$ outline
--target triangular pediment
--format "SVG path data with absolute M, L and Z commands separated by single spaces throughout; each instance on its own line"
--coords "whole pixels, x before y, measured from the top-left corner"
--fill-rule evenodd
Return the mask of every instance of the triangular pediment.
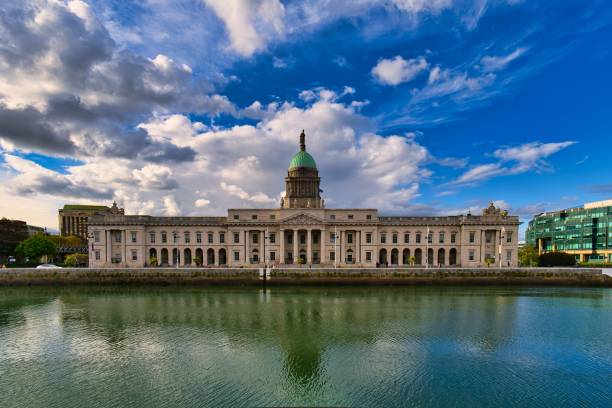
M 281 221 L 282 225 L 318 225 L 323 224 L 323 220 L 317 217 L 310 214 L 304 213 L 300 213 L 291 216 Z

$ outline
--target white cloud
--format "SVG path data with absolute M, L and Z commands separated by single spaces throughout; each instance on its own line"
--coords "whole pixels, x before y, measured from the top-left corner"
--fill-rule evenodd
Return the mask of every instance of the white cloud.
M 181 215 L 181 208 L 180 204 L 176 201 L 175 197 L 171 195 L 166 195 L 168 196 L 163 197 L 164 214 L 167 216 L 177 216 Z
M 200 199 L 195 200 L 194 205 L 198 208 L 203 208 L 209 205 L 210 204 L 210 200 L 204 198 L 200 198 Z
M 269 197 L 265 194 L 261 192 L 250 194 L 240 187 L 235 185 L 228 184 L 222 181 L 220 184 L 222 190 L 228 194 L 239 198 L 246 201 L 251 201 L 255 203 L 273 203 L 277 201 L 273 198 Z
M 209 6 L 223 22 L 229 35 L 231 47 L 237 54 L 248 57 L 257 51 L 264 49 L 268 41 L 272 38 L 283 34 L 285 29 L 284 22 L 285 8 L 279 0 L 203 0 L 205 4 Z
M 484 72 L 493 72 L 501 70 L 505 68 L 508 64 L 521 56 L 525 53 L 527 49 L 519 46 L 516 50 L 509 54 L 504 56 L 486 56 L 482 58 L 480 62 L 482 68 Z
M 176 188 L 178 185 L 177 181 L 173 178 L 173 171 L 168 167 L 163 165 L 147 164 L 141 169 L 134 169 L 132 172 L 134 179 L 138 182 L 140 187 L 150 190 L 170 190 Z
M 397 56 L 391 59 L 381 59 L 372 70 L 372 74 L 380 83 L 393 86 L 413 80 L 417 75 L 426 70 L 429 65 L 424 57 L 419 57 L 414 59 L 406 60 L 399 56 Z
M 544 143 L 536 142 L 528 143 L 514 147 L 504 148 L 497 149 L 492 155 L 500 160 L 498 162 L 479 165 L 473 167 L 464 173 L 456 180 L 451 184 L 469 184 L 483 181 L 496 176 L 505 175 L 521 174 L 530 171 L 552 171 L 552 167 L 544 159 L 576 143 L 573 141 L 567 141 L 556 143 Z

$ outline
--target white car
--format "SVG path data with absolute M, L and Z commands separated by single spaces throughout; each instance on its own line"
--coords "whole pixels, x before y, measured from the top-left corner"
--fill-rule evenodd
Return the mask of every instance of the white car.
M 52 264 L 42 264 L 35 267 L 38 269 L 53 269 L 62 268 L 62 267 Z

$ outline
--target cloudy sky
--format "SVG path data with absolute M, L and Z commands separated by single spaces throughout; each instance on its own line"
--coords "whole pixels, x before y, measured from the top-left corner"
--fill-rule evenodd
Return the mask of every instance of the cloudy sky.
M 118 203 L 132 214 L 187 215 L 224 215 L 227 208 L 278 206 L 290 157 L 297 149 L 300 130 L 306 129 L 307 147 L 318 163 L 327 207 L 376 207 L 384 214 L 435 215 L 479 211 L 490 199 L 526 220 L 534 213 L 612 197 L 612 120 L 610 98 L 612 91 L 612 5 L 609 1 L 465 0 L 282 0 L 114 0 L 80 1 L 24 0 L 0 4 L 0 214 L 57 230 L 57 209 L 67 203 Z

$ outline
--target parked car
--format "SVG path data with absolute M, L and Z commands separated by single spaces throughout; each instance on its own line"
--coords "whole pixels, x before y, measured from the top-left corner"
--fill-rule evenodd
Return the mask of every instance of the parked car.
M 16 258 L 13 256 L 9 256 L 8 258 L 8 262 L 10 263 L 14 263 L 16 262 Z
M 62 267 L 52 264 L 42 264 L 35 267 L 38 269 L 55 269 L 62 268 Z

